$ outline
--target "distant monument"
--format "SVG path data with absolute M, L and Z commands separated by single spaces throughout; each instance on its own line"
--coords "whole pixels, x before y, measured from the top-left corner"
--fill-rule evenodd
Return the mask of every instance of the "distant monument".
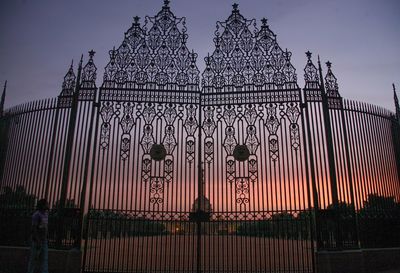
M 212 206 L 210 201 L 205 195 L 205 181 L 204 168 L 202 168 L 202 172 L 200 173 L 201 185 L 198 196 L 193 203 L 190 215 L 189 214 L 190 221 L 194 222 L 194 229 L 196 233 L 198 227 L 196 223 L 201 222 L 201 226 L 200 231 L 201 234 L 210 234 L 215 232 L 211 225 L 210 220 L 212 212 Z

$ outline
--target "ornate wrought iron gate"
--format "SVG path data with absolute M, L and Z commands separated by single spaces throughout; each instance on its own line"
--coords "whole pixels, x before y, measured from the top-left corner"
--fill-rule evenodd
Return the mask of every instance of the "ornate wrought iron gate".
M 102 87 L 96 88 L 96 68 L 91 50 L 86 66 L 80 62 L 76 77 L 72 65 L 64 79 L 62 91 L 57 99 L 34 102 L 3 111 L 5 90 L 0 102 L 0 227 L 0 245 L 29 245 L 30 218 L 36 199 L 47 198 L 50 204 L 49 247 L 65 249 L 84 246 L 82 272 L 314 272 L 314 250 L 384 247 L 400 246 L 400 207 L 400 138 L 400 106 L 395 94 L 396 113 L 366 104 L 344 100 L 339 94 L 337 81 L 328 62 L 327 75 L 323 78 L 320 60 L 316 68 L 308 51 L 304 72 L 305 86 L 302 91 L 298 86 L 296 72 L 290 61 L 291 53 L 278 45 L 276 35 L 270 30 L 265 18 L 257 28 L 256 20 L 245 20 L 235 4 L 230 16 L 224 22 L 217 22 L 213 52 L 205 58 L 205 68 L 201 76 L 196 64 L 197 54 L 188 50 L 185 18 L 176 18 L 166 0 L 161 10 L 155 17 L 145 17 L 143 25 L 137 16 L 120 46 L 110 51 L 110 60 L 105 69 Z
M 306 172 L 304 129 L 301 105 L 301 93 L 290 58 L 291 53 L 280 48 L 264 19 L 260 30 L 255 27 L 255 20 L 245 20 L 235 5 L 231 15 L 225 22 L 219 22 L 215 40 L 216 50 L 205 59 L 206 68 L 202 76 L 202 90 L 199 89 L 200 76 L 196 64 L 197 54 L 188 51 L 186 44 L 187 37 L 184 18 L 175 18 L 166 2 L 161 11 L 154 17 L 146 17 L 144 26 L 140 25 L 138 16 L 126 34 L 121 46 L 110 51 L 110 61 L 106 67 L 98 107 L 95 136 L 85 248 L 84 271 L 133 272 L 262 272 L 312 272 L 313 263 L 309 208 L 311 207 Z

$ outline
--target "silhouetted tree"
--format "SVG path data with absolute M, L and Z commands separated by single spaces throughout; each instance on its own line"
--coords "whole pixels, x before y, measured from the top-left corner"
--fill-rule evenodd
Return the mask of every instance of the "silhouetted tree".
M 12 188 L 7 186 L 3 188 L 3 192 L 0 196 L 0 208 L 3 209 L 14 209 L 28 211 L 29 213 L 34 210 L 35 202 L 36 198 L 35 195 L 29 194 L 28 194 L 23 186 L 17 186 L 15 190 L 12 190 Z
M 33 194 L 28 194 L 23 186 L 17 186 L 14 191 L 11 187 L 4 187 L 0 196 L 0 242 L 5 245 L 25 245 L 29 244 L 31 224 L 31 215 L 34 210 L 36 198 Z
M 360 240 L 363 247 L 396 247 L 400 246 L 400 204 L 396 202 L 394 197 L 388 197 L 375 194 L 369 194 L 364 204 L 363 208 L 360 209 L 359 214 L 359 226 Z

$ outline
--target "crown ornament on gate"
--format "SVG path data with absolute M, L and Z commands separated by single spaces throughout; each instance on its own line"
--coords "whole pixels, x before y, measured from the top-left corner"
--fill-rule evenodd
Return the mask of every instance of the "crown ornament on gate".
M 199 71 L 196 64 L 197 54 L 188 50 L 186 43 L 188 37 L 186 28 L 185 17 L 179 18 L 172 13 L 169 6 L 169 1 L 165 0 L 161 11 L 154 17 L 146 17 L 142 26 L 140 22 L 140 18 L 136 16 L 131 26 L 125 34 L 124 40 L 119 47 L 110 51 L 110 60 L 105 69 L 103 86 L 107 87 L 132 88 L 166 90 L 198 90 L 199 80 Z
M 241 15 L 237 4 L 234 4 L 231 15 L 223 22 L 217 22 L 217 28 L 214 39 L 215 49 L 212 54 L 205 58 L 206 67 L 202 75 L 202 85 L 204 92 L 208 93 L 219 92 L 227 92 L 247 90 L 271 90 L 294 89 L 298 88 L 296 71 L 290 61 L 291 56 L 291 52 L 282 50 L 278 44 L 276 39 L 276 35 L 270 30 L 265 17 L 261 21 L 261 29 L 257 28 L 255 19 L 249 20 Z

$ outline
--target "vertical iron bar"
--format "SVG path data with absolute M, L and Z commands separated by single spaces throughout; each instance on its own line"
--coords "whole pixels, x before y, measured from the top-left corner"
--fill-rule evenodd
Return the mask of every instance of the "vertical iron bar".
M 321 85 L 320 87 L 321 89 L 322 100 L 323 116 L 325 131 L 325 144 L 327 148 L 328 156 L 329 169 L 329 173 L 331 184 L 331 192 L 333 205 L 333 209 L 335 225 L 335 232 L 334 230 L 335 238 L 335 247 L 338 249 L 342 248 L 342 240 L 341 235 L 339 231 L 339 216 L 337 210 L 339 201 L 338 200 L 338 193 L 336 171 L 336 167 L 335 162 L 333 144 L 332 129 L 331 120 L 329 110 L 329 103 L 327 95 L 325 90 L 320 61 L 318 58 L 318 68 L 320 77 Z

